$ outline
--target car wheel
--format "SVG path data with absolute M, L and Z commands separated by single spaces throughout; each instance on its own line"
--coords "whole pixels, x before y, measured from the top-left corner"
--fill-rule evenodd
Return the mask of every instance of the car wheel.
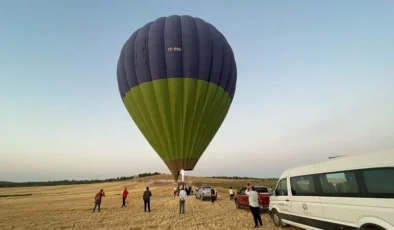
M 285 225 L 282 222 L 282 221 L 279 214 L 276 210 L 273 210 L 272 215 L 272 219 L 275 225 L 275 226 L 279 227 L 283 227 Z
M 234 202 L 236 203 L 236 208 L 239 209 L 240 209 L 239 202 L 238 201 Z

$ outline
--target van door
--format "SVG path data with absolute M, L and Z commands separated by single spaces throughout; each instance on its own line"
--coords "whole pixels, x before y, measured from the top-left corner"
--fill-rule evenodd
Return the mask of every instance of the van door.
M 271 196 L 270 202 L 276 203 L 272 205 L 276 206 L 279 210 L 278 211 L 282 219 L 291 221 L 291 218 L 290 205 L 288 193 L 288 187 L 287 178 L 282 178 L 284 179 L 280 179 L 275 190 L 275 196 Z
M 314 184 L 314 175 L 308 175 L 302 176 L 290 177 L 290 184 L 289 184 L 292 220 L 294 222 L 314 227 L 321 227 L 319 220 L 325 217 L 324 216 L 321 203 L 319 198 L 316 194 L 316 190 Z

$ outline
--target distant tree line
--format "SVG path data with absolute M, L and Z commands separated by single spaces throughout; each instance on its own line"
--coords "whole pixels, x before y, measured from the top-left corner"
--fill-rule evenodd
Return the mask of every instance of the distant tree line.
M 231 176 L 212 176 L 210 177 L 206 177 L 209 178 L 228 179 L 243 180 L 245 179 L 260 180 L 275 180 L 275 181 L 279 179 L 277 178 L 261 178 L 251 177 L 247 177 Z
M 129 180 L 136 178 L 146 177 L 151 176 L 157 175 L 161 175 L 161 173 L 157 172 L 153 172 L 155 173 L 142 173 L 137 175 L 125 177 L 127 176 L 125 176 L 114 178 L 110 178 L 102 180 L 94 179 L 96 180 L 68 180 L 50 181 L 24 182 L 14 182 L 0 181 L 0 188 L 11 187 L 21 187 L 42 186 L 47 186 L 66 185 L 87 184 L 110 182 Z

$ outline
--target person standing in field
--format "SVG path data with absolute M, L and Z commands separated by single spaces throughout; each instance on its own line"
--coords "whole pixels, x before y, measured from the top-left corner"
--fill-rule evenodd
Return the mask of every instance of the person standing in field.
M 146 187 L 146 191 L 143 193 L 144 207 L 144 211 L 145 213 L 147 208 L 149 213 L 151 211 L 150 208 L 150 198 L 152 195 L 151 191 L 149 191 L 149 187 Z
M 177 190 L 177 187 L 174 187 L 173 194 L 173 199 L 175 199 L 177 192 L 178 188 Z
M 184 214 L 185 210 L 185 201 L 187 197 L 187 194 L 183 187 L 179 193 L 179 214 L 182 215 Z
M 259 227 L 258 223 L 261 226 L 263 226 L 262 220 L 260 215 L 258 199 L 258 194 L 256 191 L 254 186 L 250 186 L 248 183 L 245 193 L 248 197 L 249 204 L 251 212 L 252 213 L 255 224 L 255 228 L 257 228 Z
M 98 192 L 95 196 L 95 202 L 94 200 L 95 205 L 93 209 L 93 214 L 95 211 L 97 206 L 98 209 L 98 212 L 100 212 L 101 200 L 104 195 L 105 198 L 105 194 L 102 188 L 100 191 L 101 192 Z
M 122 202 L 122 207 L 125 207 L 126 205 L 126 199 L 129 193 L 127 189 L 127 188 L 126 186 L 124 190 L 123 191 L 122 196 L 123 204 Z
M 230 200 L 233 200 L 234 198 L 234 192 L 232 188 L 233 187 L 230 187 L 229 192 L 230 196 Z
M 217 194 L 215 189 L 213 188 L 211 188 L 211 202 L 214 203 L 217 197 Z

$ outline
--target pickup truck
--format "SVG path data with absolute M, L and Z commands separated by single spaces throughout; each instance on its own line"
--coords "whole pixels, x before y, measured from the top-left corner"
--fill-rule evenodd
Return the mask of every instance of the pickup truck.
M 271 194 L 268 188 L 264 186 L 255 186 L 256 191 L 258 194 L 258 199 L 260 210 L 261 211 L 267 211 L 269 207 L 269 202 Z M 245 193 L 246 187 L 242 187 L 238 192 L 236 196 L 235 195 L 235 200 L 236 208 L 249 208 L 249 204 L 248 197 Z

